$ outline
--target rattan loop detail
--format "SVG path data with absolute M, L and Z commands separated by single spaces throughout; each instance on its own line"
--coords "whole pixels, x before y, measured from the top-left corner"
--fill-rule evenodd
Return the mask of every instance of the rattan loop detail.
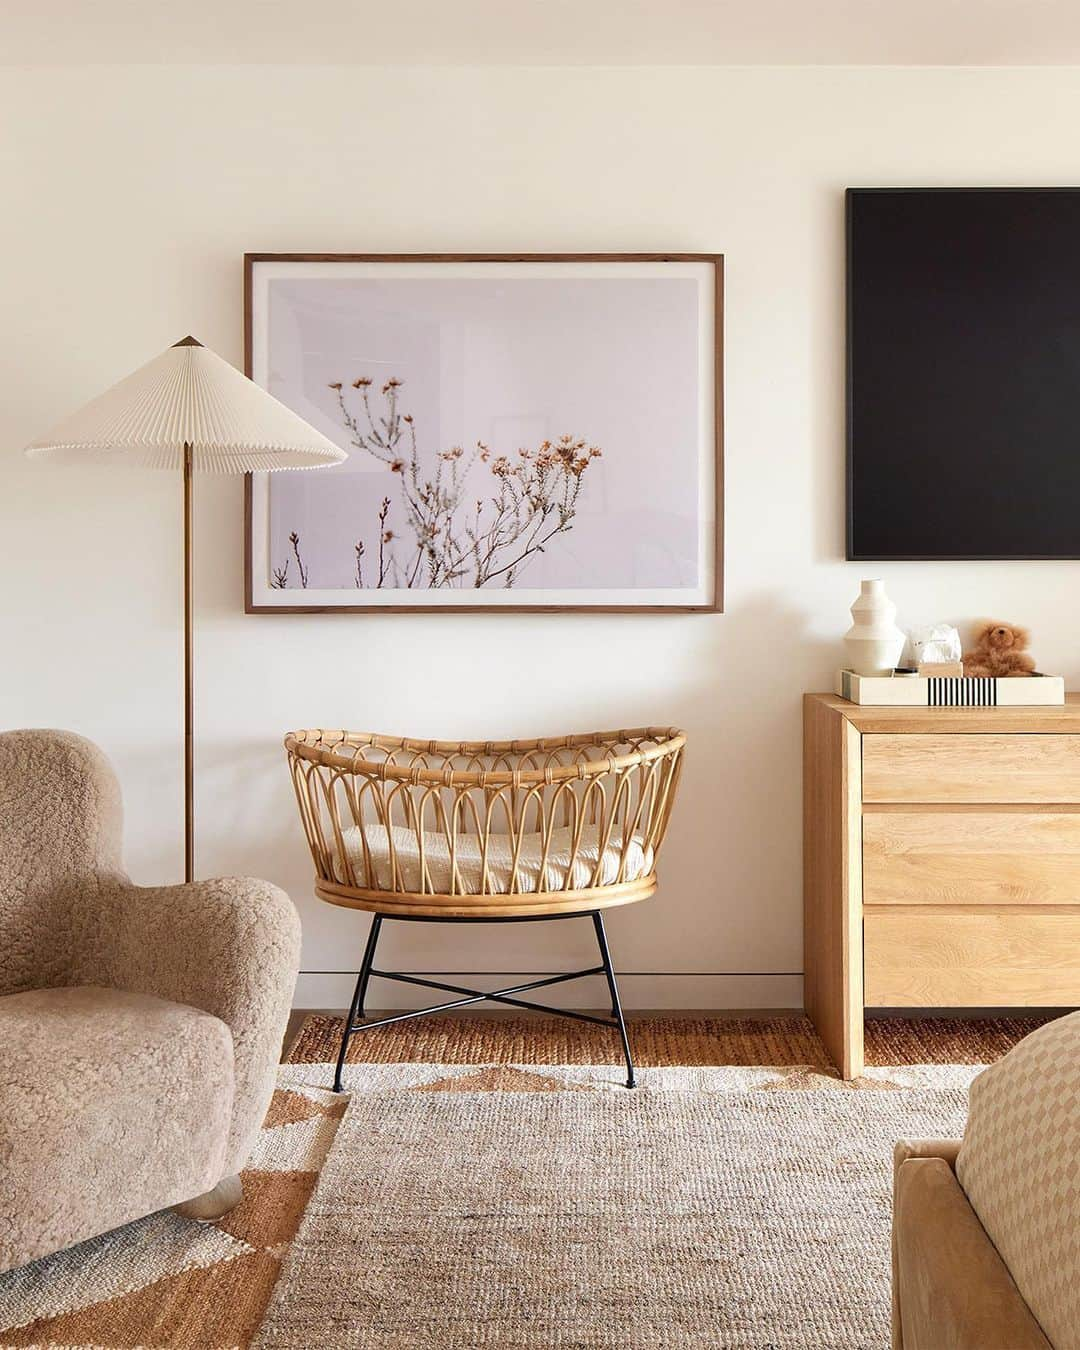
M 643 898 L 654 891 L 656 858 L 665 836 L 678 782 L 685 736 L 675 728 L 644 728 L 529 741 L 491 742 L 422 741 L 343 731 L 306 730 L 288 733 L 285 740 L 299 811 L 316 870 L 318 894 L 329 901 L 384 913 L 468 915 L 536 914 L 590 910 Z

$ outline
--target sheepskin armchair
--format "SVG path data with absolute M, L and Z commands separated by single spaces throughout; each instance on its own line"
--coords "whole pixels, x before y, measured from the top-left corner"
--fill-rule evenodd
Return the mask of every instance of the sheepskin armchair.
M 23 730 L 0 734 L 0 1045 L 0 1272 L 172 1205 L 194 1218 L 218 1218 L 240 1199 L 238 1175 L 266 1113 L 298 969 L 300 920 L 283 891 L 262 881 L 234 878 L 163 887 L 135 887 L 124 873 L 121 858 L 121 802 L 117 780 L 103 753 L 82 737 L 57 730 Z

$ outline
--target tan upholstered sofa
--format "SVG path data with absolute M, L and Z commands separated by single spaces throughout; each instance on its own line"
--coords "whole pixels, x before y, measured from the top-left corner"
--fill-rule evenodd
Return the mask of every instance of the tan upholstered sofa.
M 218 1217 L 241 1198 L 237 1175 L 253 1143 L 268 1104 L 297 972 L 300 922 L 286 894 L 265 882 L 235 878 L 164 887 L 134 887 L 121 869 L 121 802 L 117 782 L 103 754 L 85 739 L 55 730 L 0 733 L 0 1271 L 14 1267 L 164 1207 L 179 1205 L 194 1218 Z
M 973 1081 L 964 1141 L 903 1141 L 896 1146 L 893 1235 L 893 1350 L 1078 1350 L 1080 1346 L 1080 1012 L 1041 1027 Z

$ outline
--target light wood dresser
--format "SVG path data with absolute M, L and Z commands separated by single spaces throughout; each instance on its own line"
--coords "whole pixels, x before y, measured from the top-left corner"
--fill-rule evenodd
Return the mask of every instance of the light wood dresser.
M 845 1079 L 863 1069 L 864 1008 L 1072 1007 L 1080 1004 L 1080 698 L 1058 707 L 988 708 L 868 707 L 825 694 L 809 694 L 804 703 L 804 927 L 806 1008 Z

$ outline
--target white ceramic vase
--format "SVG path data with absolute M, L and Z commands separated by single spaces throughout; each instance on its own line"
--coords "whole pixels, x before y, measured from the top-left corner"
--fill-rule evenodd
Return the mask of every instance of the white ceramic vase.
M 851 607 L 853 624 L 844 638 L 848 668 L 862 676 L 889 675 L 900 660 L 905 644 L 905 635 L 895 624 L 896 607 L 887 597 L 882 579 L 862 580 L 860 594 Z

